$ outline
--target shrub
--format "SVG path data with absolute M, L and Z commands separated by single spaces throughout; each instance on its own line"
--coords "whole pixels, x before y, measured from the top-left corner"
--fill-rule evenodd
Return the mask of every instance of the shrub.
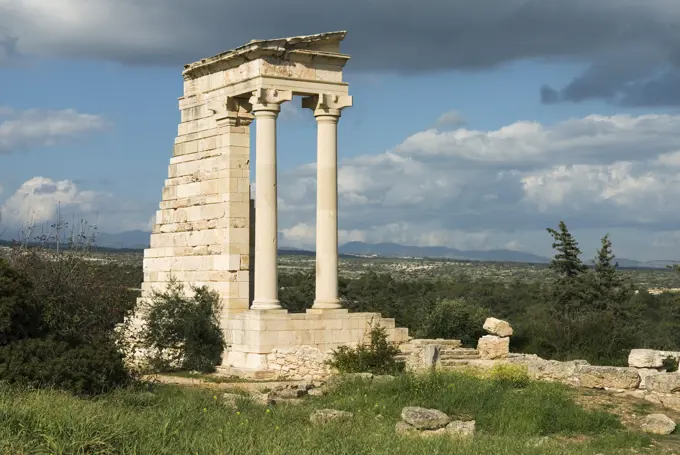
M 515 388 L 522 388 L 528 386 L 531 380 L 528 374 L 527 368 L 520 365 L 504 364 L 495 364 L 488 372 L 488 378 L 499 383 Z
M 32 292 L 32 286 L 29 280 L 23 275 L 9 266 L 5 260 L 0 259 L 0 346 L 19 340 L 40 336 L 43 328 L 42 319 L 42 309 L 33 297 Z
M 424 327 L 422 331 L 422 336 L 426 338 L 434 338 L 459 339 L 465 345 L 474 345 L 480 337 L 484 335 L 483 324 L 489 313 L 488 310 L 473 302 L 461 299 L 445 300 L 439 301 L 430 314 L 426 318 Z
M 404 361 L 396 359 L 399 353 L 399 349 L 388 341 L 385 327 L 377 325 L 372 325 L 370 331 L 370 342 L 368 345 L 362 344 L 354 348 L 347 346 L 341 346 L 332 352 L 332 358 L 326 363 L 342 373 L 354 373 L 367 372 L 375 374 L 393 374 L 402 372 L 405 367 Z
M 186 369 L 212 373 L 220 362 L 225 343 L 217 316 L 219 312 L 219 295 L 205 287 L 192 287 L 193 296 L 186 296 L 183 284 L 174 281 L 169 283 L 166 291 L 154 293 L 143 317 L 144 325 L 141 335 L 141 346 L 151 351 L 149 358 L 150 366 L 156 370 L 165 371 L 175 369 Z
M 679 361 L 674 358 L 669 356 L 665 358 L 664 358 L 662 362 L 663 369 L 664 369 L 668 372 L 674 372 L 678 371 Z
M 0 347 L 0 380 L 36 387 L 52 387 L 66 390 L 78 394 L 92 395 L 105 392 L 128 383 L 131 379 L 124 365 L 123 356 L 110 340 L 104 337 L 88 344 L 72 344 L 50 338 L 40 339 L 25 339 Z

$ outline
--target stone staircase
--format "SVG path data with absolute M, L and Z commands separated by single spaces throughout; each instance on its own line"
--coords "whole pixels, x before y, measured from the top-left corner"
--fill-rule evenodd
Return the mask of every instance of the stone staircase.
M 399 346 L 401 353 L 398 358 L 415 367 L 424 366 L 434 366 L 438 368 L 450 368 L 467 365 L 471 361 L 480 360 L 479 352 L 475 349 L 469 348 L 462 348 L 460 340 L 428 339 L 413 339 Z
M 440 347 L 439 352 L 438 365 L 440 368 L 453 367 L 467 365 L 472 360 L 479 360 L 480 358 L 479 353 L 477 349 L 460 347 L 454 348 L 445 345 Z

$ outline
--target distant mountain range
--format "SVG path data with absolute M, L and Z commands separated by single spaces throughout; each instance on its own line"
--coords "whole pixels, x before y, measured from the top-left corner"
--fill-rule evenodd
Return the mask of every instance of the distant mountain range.
M 525 252 L 505 249 L 483 250 L 460 250 L 452 248 L 437 246 L 408 246 L 395 243 L 382 243 L 372 244 L 361 242 L 350 242 L 339 246 L 339 253 L 344 256 L 372 256 L 402 258 L 438 258 L 456 260 L 469 260 L 485 262 L 510 262 L 546 264 L 550 262 L 549 258 Z M 99 233 L 96 238 L 97 247 L 119 249 L 143 249 L 148 247 L 150 234 L 151 233 L 139 230 L 133 230 L 115 234 Z M 643 261 L 621 258 L 617 258 L 620 267 L 633 268 L 664 268 L 668 265 L 680 263 L 680 261 L 661 260 Z M 315 255 L 312 251 L 292 247 L 280 246 L 280 252 L 284 254 Z

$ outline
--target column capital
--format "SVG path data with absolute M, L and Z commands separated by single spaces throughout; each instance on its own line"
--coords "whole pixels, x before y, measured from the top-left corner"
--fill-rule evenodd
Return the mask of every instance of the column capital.
M 252 107 L 248 100 L 243 98 L 227 97 L 215 100 L 208 105 L 208 109 L 212 112 L 218 126 L 249 126 L 254 117 L 250 112 Z
M 318 95 L 303 98 L 301 107 L 313 110 L 315 117 L 327 117 L 329 116 L 339 118 L 341 114 L 341 110 L 352 105 L 352 96 L 322 93 Z
M 276 113 L 280 112 L 280 104 L 286 101 L 292 100 L 293 92 L 289 90 L 285 90 L 266 88 L 259 88 L 252 92 L 252 96 L 250 97 L 249 102 L 252 106 L 252 112 L 255 113 L 265 111 Z

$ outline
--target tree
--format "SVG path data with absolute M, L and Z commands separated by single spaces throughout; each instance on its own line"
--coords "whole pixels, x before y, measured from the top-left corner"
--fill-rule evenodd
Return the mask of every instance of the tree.
M 612 251 L 612 245 L 608 234 L 601 239 L 601 246 L 597 251 L 597 255 L 595 263 L 595 271 L 599 287 L 603 291 L 607 293 L 612 293 L 620 288 L 622 284 L 622 280 L 618 270 L 618 262 L 613 262 L 615 256 Z
M 575 239 L 568 230 L 564 221 L 560 221 L 559 226 L 559 231 L 551 228 L 546 228 L 553 238 L 552 248 L 557 251 L 550 264 L 550 268 L 559 274 L 561 278 L 574 278 L 587 270 L 587 266 L 581 261 L 580 256 L 581 252 Z

